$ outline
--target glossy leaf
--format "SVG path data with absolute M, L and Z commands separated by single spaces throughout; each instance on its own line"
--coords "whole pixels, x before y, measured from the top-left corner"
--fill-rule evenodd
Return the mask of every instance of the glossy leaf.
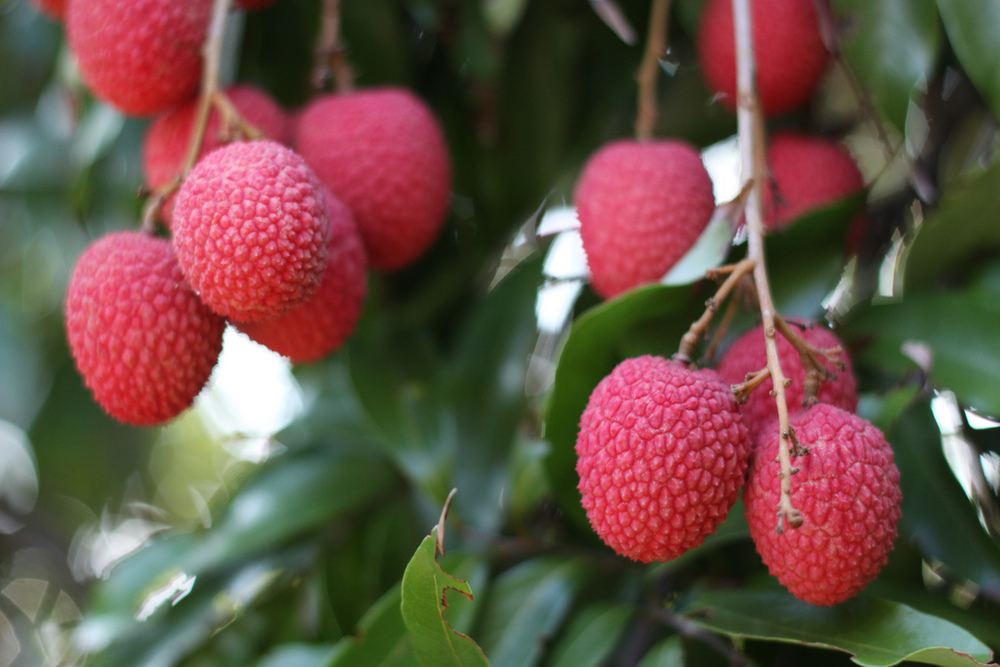
M 996 369 L 1000 367 L 1000 340 L 995 333 L 1000 330 L 1000 306 L 991 295 L 981 292 L 956 292 L 940 294 L 914 294 L 898 302 L 873 306 L 862 312 L 846 327 L 848 337 L 857 341 L 856 361 L 872 368 L 901 375 L 916 370 L 917 366 L 904 352 L 903 344 L 925 346 L 931 354 L 930 379 L 936 385 L 954 391 L 963 403 L 987 414 L 1000 414 L 1000 385 L 996 381 Z
M 908 660 L 947 667 L 968 667 L 990 661 L 991 651 L 965 630 L 945 620 L 918 612 L 904 605 L 876 598 L 862 596 L 832 607 L 820 607 L 800 601 L 785 591 L 742 590 L 708 593 L 698 597 L 685 606 L 685 613 L 691 620 L 711 630 L 742 639 L 750 638 L 821 646 L 849 652 L 857 664 L 869 667 L 888 667 Z
M 879 112 L 899 130 L 904 130 L 910 100 L 914 93 L 932 77 L 940 46 L 940 32 L 935 0 L 836 0 L 835 4 L 841 23 L 847 26 L 841 41 L 842 49 L 859 81 L 872 94 L 872 100 Z
M 967 74 L 991 107 L 995 115 L 1000 119 L 1000 68 L 997 64 L 1000 60 L 1000 0 L 980 0 L 976 2 L 965 0 L 937 0 L 937 5 L 950 43 Z
M 580 562 L 538 558 L 527 561 L 502 574 L 493 582 L 482 621 L 475 635 L 494 667 L 530 667 L 537 664 L 545 647 L 545 641 L 559 630 L 584 579 L 585 571 Z
M 567 628 L 561 639 L 554 648 L 551 663 L 552 667 L 600 667 L 611 656 L 622 637 L 627 622 L 632 615 L 634 610 L 627 606 L 616 604 L 600 604 L 587 607 L 577 614 Z
M 457 579 L 446 572 L 437 561 L 437 527 L 421 543 L 403 574 L 401 611 L 405 625 L 410 635 L 414 650 L 423 666 L 430 667 L 468 667 L 490 665 L 485 656 L 473 639 L 454 630 L 445 617 L 449 593 L 457 593 L 472 599 L 472 590 L 467 582 Z

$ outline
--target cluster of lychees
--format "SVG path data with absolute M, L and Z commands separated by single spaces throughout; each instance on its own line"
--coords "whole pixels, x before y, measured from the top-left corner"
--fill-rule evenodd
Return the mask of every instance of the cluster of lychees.
M 124 422 L 148 426 L 168 421 L 190 406 L 207 381 L 221 351 L 223 330 L 228 323 L 296 363 L 314 362 L 340 347 L 354 331 L 366 298 L 368 269 L 397 270 L 414 262 L 434 243 L 447 215 L 452 167 L 441 127 L 426 104 L 404 89 L 384 88 L 320 95 L 292 118 L 264 91 L 244 85 L 227 89 L 209 117 L 195 165 L 186 175 L 184 166 L 195 139 L 199 83 L 212 0 L 70 0 L 64 6 L 45 5 L 55 15 L 64 13 L 69 39 L 83 78 L 96 96 L 127 114 L 156 115 L 145 140 L 144 167 L 148 187 L 165 197 L 158 214 L 170 238 L 145 230 L 116 232 L 95 241 L 82 255 L 70 281 L 66 307 L 69 347 L 87 385 L 108 413 Z M 243 10 L 271 3 L 242 0 Z
M 796 596 L 813 604 L 832 605 L 853 597 L 874 578 L 887 561 L 897 534 L 901 495 L 893 453 L 880 430 L 854 413 L 859 401 L 851 363 L 833 332 L 816 323 L 774 333 L 780 364 L 791 384 L 785 390 L 795 459 L 790 491 L 803 523 L 795 528 L 779 521 L 782 473 L 778 460 L 781 432 L 771 381 L 768 377 L 764 327 L 758 327 L 733 341 L 715 370 L 696 370 L 683 361 L 647 356 L 623 360 L 594 390 L 581 419 L 576 448 L 583 506 L 597 534 L 619 554 L 641 562 L 668 561 L 701 544 L 724 520 L 743 488 L 743 500 L 752 538 L 768 569 Z M 595 291 L 607 299 L 640 285 L 659 281 L 705 230 L 715 210 L 712 181 L 694 147 L 677 140 L 621 140 L 602 148 L 586 163 L 575 192 L 581 233 Z M 761 108 L 769 117 L 797 110 L 812 96 L 829 62 L 814 0 L 753 0 L 751 6 Z M 779 230 L 804 213 L 863 190 L 864 182 L 852 157 L 835 140 L 780 131 L 772 136 L 768 150 L 770 179 L 762 206 L 769 229 Z M 699 32 L 700 61 L 707 82 L 724 106 L 735 108 L 737 77 L 731 0 L 707 0 Z

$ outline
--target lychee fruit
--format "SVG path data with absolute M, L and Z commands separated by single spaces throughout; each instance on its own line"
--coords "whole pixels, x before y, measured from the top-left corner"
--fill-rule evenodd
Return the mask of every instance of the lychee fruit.
M 791 501 L 804 520 L 800 527 L 779 532 L 777 515 L 780 493 L 780 468 L 777 460 L 779 440 L 776 424 L 760 440 L 753 458 L 744 495 L 745 511 L 753 541 L 769 571 L 797 598 L 816 605 L 833 605 L 852 598 L 873 580 L 887 561 L 897 534 L 897 524 L 901 514 L 900 476 L 891 449 L 880 430 L 867 421 L 835 406 L 817 405 L 792 419 L 791 424 L 800 443 L 810 451 L 793 459 L 793 465 L 800 470 L 791 477 Z
M 829 54 L 822 37 L 818 14 L 813 0 L 751 0 L 750 7 L 756 64 L 759 101 L 766 116 L 774 116 L 799 109 L 809 100 L 825 73 Z M 707 0 L 699 24 L 697 39 L 699 59 L 707 85 L 728 109 L 735 110 L 737 85 L 735 43 L 732 0 Z
M 78 63 L 82 77 L 96 96 L 130 115 L 152 115 L 164 112 L 187 101 L 197 93 L 202 69 L 202 50 L 210 18 L 212 0 L 74 0 L 68 5 L 66 21 L 69 43 Z
M 582 415 L 576 447 L 579 484 L 583 506 L 595 531 L 616 553 L 641 562 L 668 561 L 701 544 L 722 522 L 736 500 L 745 475 L 750 446 L 747 433 L 731 391 L 712 370 L 691 370 L 678 362 L 652 355 L 624 360 L 596 386 Z
M 852 363 L 841 342 L 829 328 L 806 322 L 801 330 L 797 330 L 806 342 L 819 349 L 840 347 L 842 351 L 838 358 L 846 364 L 846 370 L 835 369 L 829 362 L 823 362 L 835 376 L 820 384 L 816 397 L 818 401 L 854 412 L 858 403 L 857 387 Z M 764 328 L 760 325 L 736 339 L 727 350 L 717 365 L 718 374 L 729 384 L 741 384 L 748 375 L 764 368 L 767 364 Z M 798 351 L 780 333 L 776 333 L 775 339 L 782 371 L 791 382 L 785 391 L 789 415 L 804 411 L 806 371 Z M 752 436 L 770 425 L 778 417 L 774 397 L 770 394 L 774 382 L 769 378 L 751 392 L 742 408 L 745 423 Z
M 236 5 L 245 11 L 254 11 L 263 9 L 274 4 L 276 0 L 236 0 Z
M 180 176 L 188 155 L 198 103 L 193 100 L 160 117 L 151 125 L 144 141 L 143 162 L 146 184 L 153 189 L 166 186 Z M 243 119 L 262 133 L 264 138 L 287 143 L 287 117 L 283 109 L 264 91 L 249 85 L 237 85 L 227 89 L 225 93 Z M 199 159 L 228 142 L 219 109 L 213 109 L 206 126 Z M 175 197 L 170 197 L 161 209 L 161 217 L 170 224 Z
M 65 15 L 68 0 L 33 0 L 34 4 L 50 17 L 61 21 Z
M 415 95 L 403 89 L 388 87 L 322 96 L 313 101 L 298 115 L 295 147 L 315 170 L 321 181 L 352 210 L 371 265 L 376 269 L 390 271 L 408 266 L 422 256 L 435 241 L 445 221 L 448 210 L 451 178 L 451 163 L 442 129 L 429 107 Z
M 104 410 L 120 421 L 147 427 L 169 421 L 189 407 L 206 383 L 219 356 L 226 321 L 206 307 L 185 280 L 169 241 L 137 232 L 125 231 L 110 234 L 94 242 L 80 257 L 70 280 L 66 305 L 66 325 L 70 349 L 87 387 Z
M 239 324 L 238 328 L 252 339 L 298 364 L 310 363 L 321 359 L 339 348 L 353 333 L 361 314 L 367 290 L 367 263 L 362 243 L 349 209 L 327 190 L 330 225 L 329 260 L 321 283 L 315 294 L 299 307 L 275 319 L 255 323 Z
M 606 145 L 592 155 L 585 165 L 576 187 L 574 196 L 580 222 L 580 231 L 590 270 L 593 288 L 604 298 L 611 298 L 633 287 L 659 281 L 692 246 L 710 222 L 715 206 L 712 181 L 696 149 L 685 142 L 674 140 L 641 141 L 619 140 Z
M 768 156 L 771 178 L 765 191 L 764 203 L 765 221 L 771 229 L 781 229 L 804 214 L 860 192 L 864 189 L 863 177 L 853 157 L 839 142 L 822 137 L 788 132 L 779 132 L 774 134 L 769 143 Z
M 303 158 L 290 149 L 272 141 L 235 142 L 211 152 L 196 165 L 178 191 L 173 223 L 173 241 L 183 272 L 203 300 L 214 311 L 237 322 L 250 322 L 274 318 L 300 305 L 316 291 L 327 265 L 329 222 L 322 186 Z

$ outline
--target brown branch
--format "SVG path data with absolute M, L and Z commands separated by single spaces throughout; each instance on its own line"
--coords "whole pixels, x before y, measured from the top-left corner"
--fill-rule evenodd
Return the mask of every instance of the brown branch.
M 348 92 L 354 88 L 354 72 L 347 58 L 347 50 L 341 35 L 341 0 L 323 0 L 321 26 L 315 50 L 312 84 L 316 91 L 326 90 L 332 83 L 337 91 Z
M 756 81 L 756 66 L 752 35 L 752 21 L 750 11 L 750 0 L 733 0 L 734 27 L 737 61 L 737 107 L 738 137 L 743 168 L 742 182 L 753 181 L 745 212 L 748 226 L 748 257 L 755 262 L 754 275 L 763 323 L 768 369 L 773 381 L 775 400 L 780 424 L 779 455 L 781 483 L 777 529 L 782 530 L 785 523 L 795 529 L 803 523 L 801 513 L 793 506 L 791 498 L 791 479 L 792 471 L 790 451 L 791 432 L 785 391 L 786 379 L 781 367 L 775 339 L 775 318 L 777 314 L 770 289 L 764 249 L 765 226 L 763 216 L 764 186 L 766 182 L 767 164 L 763 114 L 759 103 Z
M 670 0 L 653 0 L 650 13 L 649 26 L 645 52 L 637 77 L 638 81 L 638 109 L 636 123 L 636 137 L 640 140 L 650 140 L 653 136 L 658 115 L 657 92 L 657 81 L 661 70 L 660 59 L 666 55 L 668 47 L 667 37 L 670 7 Z
M 200 96 L 198 102 L 193 133 L 183 171 L 184 178 L 195 165 L 200 154 L 215 95 L 219 88 L 220 68 L 226 21 L 232 0 L 213 0 L 213 6 L 209 29 L 203 48 L 203 57 L 204 61 Z
M 807 341 L 781 316 L 775 318 L 776 327 L 781 334 L 793 347 L 799 354 L 802 365 L 806 372 L 804 383 L 804 406 L 809 406 L 816 403 L 819 386 L 824 382 L 837 378 L 824 361 L 844 372 L 847 368 L 842 356 L 842 350 L 839 346 L 832 348 L 818 348 Z
M 700 318 L 691 325 L 688 331 L 682 337 L 678 352 L 674 358 L 683 363 L 690 363 L 696 348 L 703 338 L 713 318 L 719 307 L 742 278 L 754 270 L 754 261 L 750 259 L 745 259 L 735 264 L 721 267 L 708 271 L 706 275 L 711 278 L 727 275 L 726 279 L 719 288 L 714 296 L 706 301 L 706 309 Z

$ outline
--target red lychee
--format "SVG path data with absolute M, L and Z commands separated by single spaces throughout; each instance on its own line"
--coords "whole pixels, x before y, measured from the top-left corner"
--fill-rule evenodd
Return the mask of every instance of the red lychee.
M 773 116 L 796 110 L 806 103 L 817 87 L 826 69 L 829 53 L 824 44 L 814 0 L 751 0 L 752 33 L 756 59 L 758 92 L 761 106 L 766 115 Z M 703 10 L 697 37 L 699 58 L 707 86 L 718 94 L 723 104 L 732 111 L 736 106 L 736 58 L 732 0 L 708 0 Z
M 274 318 L 298 306 L 314 293 L 327 266 L 328 217 L 322 185 L 300 155 L 272 141 L 236 142 L 213 151 L 198 163 L 180 188 L 174 212 L 173 241 L 182 270 L 205 303 L 216 312 L 239 322 L 251 322 Z
M 61 21 L 65 15 L 68 0 L 32 0 L 34 4 L 40 8 L 44 13 L 53 18 Z
M 237 325 L 250 338 L 287 357 L 294 363 L 309 363 L 319 360 L 339 348 L 352 334 L 360 317 L 367 290 L 367 263 L 362 243 L 349 209 L 327 190 L 330 224 L 329 258 L 327 268 L 317 292 L 301 306 L 273 320 Z
M 169 241 L 136 232 L 115 232 L 96 241 L 81 256 L 70 280 L 66 306 L 66 327 L 71 352 L 85 382 L 99 404 L 114 418 L 135 425 L 150 426 L 170 420 L 190 406 L 205 384 L 220 354 L 225 321 L 204 305 L 185 280 Z
M 857 408 L 858 398 L 852 363 L 841 342 L 831 330 L 818 324 L 807 323 L 803 329 L 797 330 L 805 341 L 815 347 L 822 349 L 841 347 L 842 353 L 839 358 L 847 365 L 846 370 L 840 370 L 827 363 L 827 367 L 835 374 L 835 378 L 820 384 L 816 398 L 822 403 L 827 403 L 852 412 Z M 767 365 L 764 328 L 759 326 L 742 335 L 729 347 L 716 368 L 720 375 L 729 385 L 743 382 L 748 374 L 762 369 Z M 786 402 L 790 414 L 798 413 L 804 409 L 806 371 L 798 351 L 778 332 L 775 339 L 782 370 L 791 383 L 786 389 Z M 750 394 L 742 408 L 745 423 L 752 436 L 770 425 L 778 416 L 775 401 L 770 392 L 773 388 L 773 382 L 769 377 Z
M 744 479 L 750 447 L 747 433 L 731 391 L 712 370 L 696 371 L 661 357 L 643 356 L 623 361 L 595 387 L 582 417 L 576 447 L 581 501 L 597 534 L 618 553 L 641 562 L 668 561 L 701 544 L 722 522 L 736 500 Z
M 765 221 L 773 230 L 783 228 L 803 214 L 864 190 L 864 180 L 853 157 L 840 143 L 823 137 L 787 132 L 774 133 L 769 143 L 768 156 L 771 178 L 765 191 L 764 203 Z
M 152 115 L 164 112 L 187 101 L 197 93 L 202 69 L 202 52 L 211 12 L 212 0 L 74 0 L 68 5 L 66 22 L 69 43 L 78 62 L 82 77 L 96 96 L 130 115 Z
M 350 208 L 354 216 L 372 267 L 386 271 L 400 269 L 414 262 L 426 252 L 436 239 L 445 221 L 448 209 L 451 178 L 451 163 L 442 129 L 429 107 L 411 92 L 397 88 L 382 88 L 322 96 L 315 100 L 298 114 L 296 148 L 313 168 L 323 183 Z
M 897 534 L 897 524 L 901 514 L 900 476 L 891 449 L 880 430 L 867 421 L 832 405 L 816 405 L 790 421 L 800 443 L 810 452 L 792 460 L 799 471 L 791 477 L 791 498 L 793 506 L 801 512 L 803 520 L 801 527 L 777 532 L 777 514 L 780 492 L 778 453 L 778 429 L 775 425 L 761 438 L 751 464 L 744 499 L 747 520 L 756 548 L 772 574 L 799 599 L 818 605 L 833 605 L 852 598 L 874 579 L 887 561 Z
M 143 150 L 143 165 L 147 185 L 154 190 L 169 184 L 180 175 L 187 157 L 198 103 L 193 100 L 160 117 L 152 124 L 145 138 Z M 288 138 L 286 113 L 265 91 L 246 85 L 237 85 L 227 89 L 225 93 L 242 117 L 250 124 L 262 132 L 264 138 L 286 143 Z M 199 159 L 228 142 L 221 115 L 217 109 L 213 109 L 207 123 Z M 170 224 L 175 197 L 170 197 L 162 206 L 161 217 Z
M 593 289 L 605 298 L 611 298 L 624 291 L 643 284 L 658 282 L 692 246 L 710 222 L 715 206 L 712 181 L 696 149 L 685 142 L 674 140 L 645 141 L 619 140 L 606 145 L 590 157 L 583 169 L 574 194 L 580 224 L 580 231 L 592 278 Z

